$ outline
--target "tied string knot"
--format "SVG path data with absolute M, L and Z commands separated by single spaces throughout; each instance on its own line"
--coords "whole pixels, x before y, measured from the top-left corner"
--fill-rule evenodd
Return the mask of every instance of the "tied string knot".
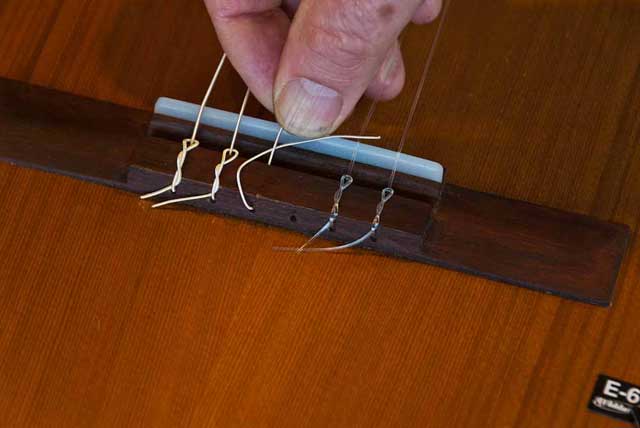
M 383 213 L 386 203 L 394 196 L 394 192 L 393 188 L 386 188 L 382 190 L 381 201 L 377 204 L 376 213 L 372 223 L 372 228 L 374 231 L 378 229 L 380 225 L 382 213 Z
M 329 229 L 329 227 L 331 220 L 308 242 L 297 250 L 295 251 L 298 253 L 321 253 L 338 252 L 356 247 L 364 243 L 369 239 L 375 236 L 380 227 L 382 214 L 384 210 L 385 206 L 394 195 L 394 191 L 393 188 L 386 188 L 382 190 L 381 199 L 376 208 L 376 214 L 371 224 L 370 230 L 360 238 L 352 242 L 342 245 L 333 247 L 313 248 L 307 248 L 310 242 L 311 242 Z M 288 248 L 277 247 L 273 249 L 281 251 L 289 251 L 292 249 Z
M 220 179 L 224 166 L 233 162 L 239 155 L 238 150 L 230 148 L 226 148 L 222 153 L 221 161 L 216 166 L 214 171 L 215 177 L 213 184 L 212 183 L 211 199 L 215 202 L 215 196 L 219 190 L 220 186 Z
M 343 175 L 340 180 L 340 184 L 338 189 L 334 195 L 334 204 L 331 211 L 331 217 L 335 220 L 339 215 L 339 208 L 342 197 L 344 192 L 353 182 L 353 178 L 349 175 Z
M 177 187 L 181 184 L 183 176 L 182 169 L 186 160 L 188 153 L 198 147 L 200 143 L 196 138 L 202 117 L 207 103 L 210 97 L 216 82 L 221 72 L 227 58 L 226 54 L 223 54 L 198 111 L 191 138 L 184 139 L 182 142 L 182 149 L 177 158 L 177 168 L 172 181 L 169 185 L 153 192 L 141 196 L 141 199 L 147 199 L 155 197 L 170 191 L 175 194 Z M 154 208 L 161 206 L 167 205 L 168 203 L 153 204 Z
M 187 138 L 182 141 L 182 150 L 179 154 L 176 161 L 177 167 L 172 183 L 171 188 L 171 192 L 174 193 L 176 192 L 176 187 L 181 183 L 183 175 L 182 174 L 182 170 L 187 156 L 189 152 L 197 148 L 201 144 L 198 140 L 191 138 Z

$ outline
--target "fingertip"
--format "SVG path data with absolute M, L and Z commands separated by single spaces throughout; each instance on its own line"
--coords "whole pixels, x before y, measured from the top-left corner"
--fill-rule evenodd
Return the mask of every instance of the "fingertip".
M 366 90 L 365 94 L 370 98 L 381 101 L 387 101 L 392 99 L 399 95 L 405 83 L 406 75 L 403 57 L 399 46 L 397 42 L 388 55 L 387 58 Z
M 343 98 L 341 94 L 333 89 L 305 78 L 297 78 L 288 82 L 282 89 L 277 92 L 275 103 L 275 114 L 278 121 L 285 130 L 292 134 L 308 138 L 315 138 L 331 134 L 340 124 L 340 116 L 343 106 Z
M 426 24 L 434 21 L 439 15 L 442 9 L 442 4 L 443 0 L 424 0 L 422 4 L 418 8 L 415 13 L 411 21 L 417 24 Z
M 256 99 L 268 109 L 273 112 L 273 105 L 272 98 L 274 81 L 280 60 L 282 50 L 286 41 L 291 21 L 279 6 L 279 2 L 275 0 L 253 1 L 227 0 L 206 0 L 206 4 L 212 19 L 219 40 L 231 63 L 247 85 Z

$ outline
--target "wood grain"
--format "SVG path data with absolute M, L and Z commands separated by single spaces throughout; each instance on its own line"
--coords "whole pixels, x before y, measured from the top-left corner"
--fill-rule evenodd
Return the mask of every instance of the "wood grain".
M 598 372 L 638 383 L 640 250 L 634 238 L 613 309 L 600 309 L 435 268 L 360 254 L 304 258 L 272 252 L 271 246 L 299 244 L 299 236 L 234 220 L 193 213 L 155 210 L 123 192 L 2 164 L 0 172 L 0 414 L 3 426 L 256 426 L 617 427 L 621 425 L 585 409 Z M 640 206 L 640 5 L 629 0 L 501 0 L 493 2 L 461 0 L 454 3 L 407 151 L 445 163 L 454 184 L 631 225 L 637 237 Z M 221 51 L 199 0 L 43 0 L 37 3 L 14 0 L 0 2 L 0 75 L 148 110 L 159 95 L 197 102 Z M 404 97 L 380 107 L 371 130 L 393 138 L 401 132 L 401 119 L 409 109 L 407 95 L 415 87 L 422 48 L 432 29 L 414 29 L 405 41 L 410 77 Z M 213 103 L 222 108 L 238 109 L 242 82 L 227 69 Z M 358 128 L 364 112 L 358 111 L 344 129 Z M 254 104 L 252 114 L 267 115 Z
M 611 306 L 622 263 L 627 252 L 630 232 L 627 226 L 446 184 L 399 174 L 394 179 L 394 195 L 385 205 L 381 224 L 375 234 L 358 246 L 384 255 L 430 264 L 596 305 Z M 170 183 L 175 172 L 176 146 L 192 130 L 142 111 L 0 77 L 0 119 L 4 133 L 0 138 L 0 161 L 72 177 L 142 195 L 155 191 Z M 255 209 L 250 211 L 243 203 L 236 178 L 239 166 L 249 158 L 268 149 L 273 143 L 242 136 L 235 141 L 240 157 L 222 171 L 215 203 L 209 197 L 186 204 L 199 210 L 287 229 L 311 236 L 327 223 L 329 201 L 333 201 L 337 182 L 348 167 L 348 162 L 295 149 L 284 151 L 268 166 L 266 157 L 252 164 L 242 174 L 244 196 Z M 374 208 L 380 203 L 381 192 L 388 184 L 389 172 L 378 168 L 359 166 L 349 173 L 356 179 L 341 202 L 338 223 L 322 237 L 341 244 L 352 243 L 371 231 Z M 232 137 L 230 132 L 205 128 L 197 135 L 201 146 L 189 155 L 183 171 L 183 181 L 174 193 L 168 192 L 155 198 L 155 202 L 211 193 L 212 167 Z M 162 129 L 171 131 L 169 139 L 157 137 Z

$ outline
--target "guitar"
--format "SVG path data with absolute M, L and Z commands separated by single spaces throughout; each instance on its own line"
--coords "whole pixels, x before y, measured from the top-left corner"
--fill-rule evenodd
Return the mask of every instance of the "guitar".
M 640 130 L 640 8 L 626 2 L 484 2 L 465 0 L 453 4 L 406 150 L 409 154 L 438 161 L 447 167 L 447 184 L 595 218 L 598 222 L 628 224 L 633 237 L 607 309 L 436 267 L 358 251 L 331 255 L 302 255 L 272 251 L 275 246 L 295 246 L 305 240 L 297 233 L 191 210 L 155 210 L 132 194 L 119 188 L 0 162 L 0 255 L 0 409 L 4 426 L 152 425 L 281 426 L 619 426 L 620 422 L 588 411 L 590 392 L 602 372 L 638 385 L 640 372 L 635 366 L 639 253 L 634 239 L 640 214 L 638 137 Z M 114 116 L 95 121 L 93 128 L 110 136 L 100 146 L 110 160 L 129 126 L 144 135 L 157 97 L 166 96 L 198 104 L 221 51 L 203 5 L 198 1 L 154 2 L 51 0 L 35 8 L 17 0 L 5 0 L 0 10 L 0 77 L 51 90 L 118 105 L 113 110 L 137 111 L 135 122 Z M 408 85 L 399 99 L 379 105 L 369 133 L 392 140 L 400 135 L 424 57 L 407 54 Z M 211 104 L 226 111 L 238 111 L 245 85 L 229 70 L 222 74 Z M 403 46 L 407 52 L 420 52 L 435 30 L 427 27 L 408 30 Z M 109 162 L 82 165 L 82 144 L 67 157 L 91 176 L 114 170 Z M 341 130 L 356 133 L 368 110 L 365 100 Z M 59 125 L 56 115 L 67 118 L 73 102 L 59 105 L 39 125 Z M 46 131 L 21 146 L 30 159 L 38 156 L 34 148 L 48 139 Z M 247 107 L 247 115 L 271 120 L 254 99 Z M 180 145 L 175 139 L 170 158 L 174 161 Z M 59 127 L 60 136 L 77 128 Z M 4 104 L 4 112 L 20 111 Z

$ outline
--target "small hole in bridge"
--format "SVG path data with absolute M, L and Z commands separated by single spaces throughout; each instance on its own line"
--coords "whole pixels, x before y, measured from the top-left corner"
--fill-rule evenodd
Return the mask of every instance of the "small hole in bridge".
M 297 219 L 296 215 L 291 215 L 290 217 L 290 221 L 294 223 L 298 222 L 297 221 Z

